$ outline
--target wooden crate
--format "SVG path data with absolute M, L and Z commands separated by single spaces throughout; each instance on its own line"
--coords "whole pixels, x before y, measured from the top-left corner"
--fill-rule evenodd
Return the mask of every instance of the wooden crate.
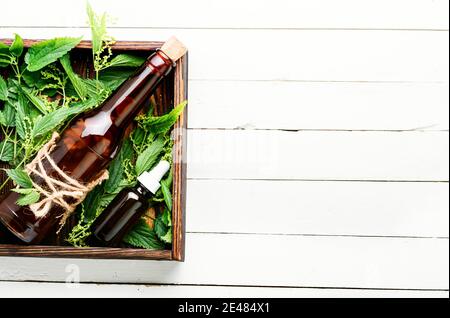
M 173 177 L 173 209 L 172 213 L 173 233 L 172 250 L 151 250 L 132 248 L 77 248 L 68 246 L 64 240 L 65 236 L 77 222 L 76 215 L 72 216 L 59 234 L 48 238 L 42 245 L 32 246 L 13 244 L 0 244 L 0 256 L 54 257 L 69 258 L 129 259 L 147 259 L 184 261 L 185 232 L 186 180 L 186 142 L 187 106 L 175 125 L 173 160 L 174 164 Z M 155 114 L 160 115 L 166 113 L 175 105 L 187 99 L 187 54 L 176 62 L 176 67 L 164 80 L 150 99 L 155 105 Z M 91 41 L 82 41 L 71 53 L 74 69 L 83 76 L 89 76 L 92 72 Z M 163 42 L 147 41 L 139 42 L 119 41 L 114 44 L 113 52 L 126 52 L 143 56 L 147 56 L 162 46 Z M 25 46 L 28 47 L 40 40 L 24 40 Z M 2 170 L 0 177 L 1 184 L 7 178 Z M 12 187 L 11 183 L 3 189 L 2 194 Z M 3 43 L 10 44 L 11 40 L 0 39 Z M 4 163 L 1 168 L 7 167 Z

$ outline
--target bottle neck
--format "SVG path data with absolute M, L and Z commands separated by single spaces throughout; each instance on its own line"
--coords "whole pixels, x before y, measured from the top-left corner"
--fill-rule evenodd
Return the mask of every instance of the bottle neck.
M 154 194 L 142 184 L 138 181 L 134 189 L 135 189 L 135 191 L 147 198 L 150 199 Z
M 104 102 L 100 110 L 102 112 L 109 114 L 112 122 L 117 128 L 124 129 L 128 126 L 133 119 L 140 111 L 144 105 L 144 101 L 153 93 L 159 83 L 172 69 L 174 64 L 163 51 L 157 51 L 147 59 L 145 63 L 130 77 Z

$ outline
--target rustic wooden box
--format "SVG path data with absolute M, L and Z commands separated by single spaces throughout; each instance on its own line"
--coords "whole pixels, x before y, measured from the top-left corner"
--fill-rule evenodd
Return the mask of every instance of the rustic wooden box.
M 173 190 L 173 209 L 172 213 L 173 233 L 172 250 L 151 250 L 131 248 L 77 248 L 70 246 L 64 241 L 64 237 L 77 222 L 76 214 L 69 220 L 60 234 L 49 238 L 44 245 L 34 246 L 7 244 L 0 244 L 0 256 L 54 257 L 68 258 L 129 259 L 147 259 L 184 261 L 185 230 L 186 180 L 186 140 L 187 106 L 175 125 L 173 161 L 174 161 Z M 175 105 L 187 99 L 187 54 L 176 63 L 175 68 L 159 87 L 155 93 L 150 99 L 155 105 L 155 111 L 157 115 L 166 113 Z M 90 76 L 91 72 L 91 41 L 82 41 L 71 53 L 74 69 L 83 76 Z M 113 52 L 125 51 L 138 55 L 147 56 L 162 46 L 163 42 L 146 41 L 138 42 L 119 41 L 114 44 Z M 24 40 L 26 48 L 39 40 Z M 5 179 L 5 174 L 2 170 L 0 177 L 2 183 Z M 11 40 L 0 39 L 3 43 L 10 44 Z M 6 164 L 0 164 L 0 168 L 5 168 Z M 7 191 L 7 187 L 2 191 Z

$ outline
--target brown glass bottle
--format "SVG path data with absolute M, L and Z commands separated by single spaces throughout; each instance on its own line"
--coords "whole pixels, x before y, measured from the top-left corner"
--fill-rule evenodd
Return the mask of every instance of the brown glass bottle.
M 69 176 L 81 182 L 86 183 L 93 181 L 99 174 L 110 163 L 121 144 L 125 130 L 141 109 L 143 103 L 154 91 L 161 79 L 169 73 L 174 63 L 161 49 L 148 58 L 146 62 L 105 101 L 102 106 L 93 111 L 81 115 L 74 119 L 66 130 L 62 133 L 50 155 L 53 161 Z M 65 211 L 55 203 L 48 213 L 38 219 L 28 207 L 23 207 L 16 204 L 19 195 L 14 192 L 8 192 L 0 203 L 0 221 L 16 236 L 24 242 L 30 244 L 37 244 L 54 228 L 60 217 Z M 47 161 L 42 162 L 48 175 L 56 178 L 58 174 Z M 43 184 L 44 180 L 37 177 L 31 176 L 36 184 Z
M 169 162 L 162 160 L 149 172 L 145 172 L 139 176 L 135 187 L 122 189 L 113 200 L 97 218 L 91 226 L 92 233 L 88 241 L 88 245 L 93 246 L 100 246 L 115 247 L 119 246 L 123 238 L 139 220 L 149 206 L 149 201 L 156 193 L 160 187 L 160 181 L 170 168 Z

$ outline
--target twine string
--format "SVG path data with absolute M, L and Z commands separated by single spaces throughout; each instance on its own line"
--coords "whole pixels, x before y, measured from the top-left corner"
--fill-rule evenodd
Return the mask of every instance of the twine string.
M 54 205 L 60 206 L 64 209 L 64 213 L 59 216 L 61 219 L 59 223 L 60 226 L 58 232 L 61 230 L 69 216 L 73 213 L 77 205 L 83 201 L 88 193 L 96 186 L 109 177 L 108 172 L 106 169 L 95 179 L 87 184 L 83 184 L 66 174 L 54 161 L 50 155 L 55 146 L 56 141 L 59 137 L 58 133 L 54 132 L 51 138 L 38 152 L 36 156 L 25 168 L 26 172 L 30 175 L 35 175 L 44 180 L 44 184 L 37 184 L 31 177 L 33 186 L 40 195 L 40 200 L 33 204 L 29 205 L 30 209 L 38 219 L 48 214 Z M 50 164 L 57 176 L 53 177 L 47 174 L 42 161 L 45 160 Z

